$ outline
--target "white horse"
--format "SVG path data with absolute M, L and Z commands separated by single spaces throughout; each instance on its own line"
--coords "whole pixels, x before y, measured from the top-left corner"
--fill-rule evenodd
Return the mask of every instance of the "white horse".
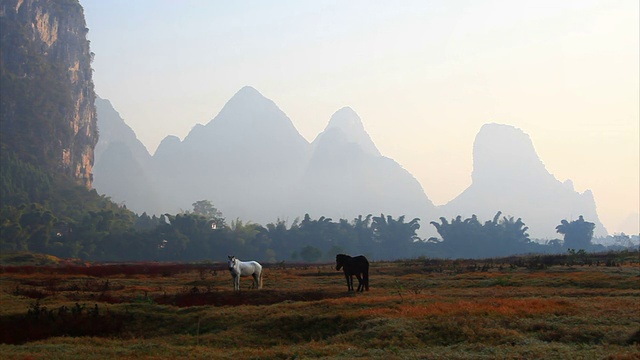
M 234 285 L 234 290 L 239 291 L 241 286 L 239 284 L 241 276 L 247 276 L 251 275 L 254 280 L 252 287 L 254 286 L 261 290 L 262 286 L 262 266 L 258 262 L 254 261 L 243 262 L 233 256 L 228 256 L 228 267 L 233 279 Z

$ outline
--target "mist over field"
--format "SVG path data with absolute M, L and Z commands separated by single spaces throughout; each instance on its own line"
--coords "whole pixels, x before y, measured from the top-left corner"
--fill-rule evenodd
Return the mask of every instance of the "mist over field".
M 639 86 L 639 4 L 635 1 L 491 1 L 485 2 L 409 1 L 402 4 L 328 1 L 322 5 L 291 2 L 253 5 L 195 1 L 179 5 L 169 2 L 135 2 L 82 0 L 94 56 L 93 66 L 97 95 L 110 101 L 152 156 L 164 145 L 194 142 L 189 138 L 217 125 L 209 124 L 242 87 L 251 86 L 289 118 L 290 125 L 309 144 L 324 137 L 330 118 L 346 106 L 355 112 L 375 149 L 407 171 L 415 179 L 432 205 L 449 209 L 476 191 L 477 154 L 473 146 L 484 125 L 493 123 L 512 126 L 528 135 L 547 173 L 583 197 L 579 200 L 560 197 L 562 216 L 574 221 L 581 214 L 566 207 L 597 208 L 584 215 L 598 223 L 599 232 L 639 234 L 640 143 Z M 538 229 L 537 220 L 517 209 L 483 199 L 475 199 L 488 209 L 461 209 L 466 217 L 477 211 L 485 219 L 497 210 L 525 220 L 532 230 L 549 238 L 554 228 Z M 210 199 L 229 215 L 245 214 L 242 198 L 238 206 Z M 214 163 L 236 155 L 222 155 L 200 164 L 211 174 Z M 284 214 L 279 194 L 268 222 Z M 211 133 L 211 150 L 227 140 Z M 529 208 L 547 211 L 552 204 L 531 202 Z M 178 200 L 183 211 L 198 198 L 191 197 Z M 523 188 L 533 199 L 540 195 L 539 189 Z M 350 210 L 331 209 L 339 215 L 351 216 Z M 411 217 L 416 203 L 403 210 Z M 529 182 L 536 182 L 541 172 L 536 170 Z M 414 187 L 410 180 L 394 187 Z M 414 200 L 426 207 L 422 194 Z M 372 204 L 364 212 L 379 212 Z M 351 175 L 355 183 L 365 174 Z M 527 159 L 520 170 L 529 171 Z M 279 134 L 280 141 L 289 141 L 285 134 Z M 493 169 L 498 179 L 504 170 Z M 505 188 L 504 196 L 517 196 Z M 420 218 L 430 218 L 423 208 Z M 328 181 L 338 181 L 332 172 Z M 252 166 L 270 163 L 260 160 Z M 282 165 L 293 158 L 283 157 Z
M 414 258 L 479 258 L 537 253 L 576 253 L 627 249 L 638 244 L 638 63 L 638 3 L 628 2 L 459 2 L 407 2 L 402 7 L 368 2 L 254 5 L 216 3 L 126 2 L 6 0 L 0 10 L 0 89 L 1 93 L 0 250 L 96 261 L 200 261 L 236 253 L 270 263 L 286 261 L 327 262 L 340 253 L 364 254 L 375 260 Z

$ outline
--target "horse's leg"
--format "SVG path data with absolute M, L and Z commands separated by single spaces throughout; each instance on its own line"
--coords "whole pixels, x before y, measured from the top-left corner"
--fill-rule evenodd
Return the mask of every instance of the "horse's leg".
M 360 277 L 360 273 L 355 273 L 356 277 L 358 280 L 358 285 L 357 292 L 359 292 L 363 291 L 364 287 L 363 281 L 361 275 Z
M 368 269 L 367 267 L 363 273 L 363 280 L 366 291 L 369 291 L 369 278 Z
M 255 271 L 252 275 L 253 279 L 252 288 L 259 289 L 259 276 Z
M 240 276 L 239 274 L 234 277 L 234 290 L 239 291 L 240 289 Z
M 345 271 L 345 277 L 347 284 L 348 287 L 348 291 L 351 291 L 352 290 L 352 286 L 350 282 L 350 277 Z
M 263 269 L 261 269 L 259 273 L 258 279 L 259 277 L 259 282 L 258 289 L 262 289 L 263 283 Z

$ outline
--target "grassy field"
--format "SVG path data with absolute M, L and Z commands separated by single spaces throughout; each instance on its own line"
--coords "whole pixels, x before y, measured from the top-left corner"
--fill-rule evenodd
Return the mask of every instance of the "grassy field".
M 334 264 L 265 264 L 264 290 L 249 290 L 250 278 L 242 278 L 240 292 L 234 292 L 230 275 L 221 263 L 199 264 L 138 263 L 132 264 L 89 264 L 21 254 L 0 259 L 0 356 L 4 359 L 172 359 L 176 358 L 211 359 L 333 359 L 356 358 L 417 359 L 640 359 L 640 268 L 638 251 L 584 256 L 535 256 L 485 260 L 435 260 L 425 259 L 370 263 L 371 291 L 362 293 L 348 293 L 343 275 L 334 269 Z

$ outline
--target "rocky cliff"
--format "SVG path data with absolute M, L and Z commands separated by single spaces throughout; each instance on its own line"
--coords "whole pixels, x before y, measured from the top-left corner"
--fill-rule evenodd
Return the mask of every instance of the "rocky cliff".
M 95 97 L 91 66 L 92 55 L 87 38 L 87 29 L 82 8 L 77 0 L 1 0 L 0 5 L 0 38 L 1 102 L 2 150 L 16 155 L 23 160 L 36 164 L 56 173 L 62 173 L 90 189 L 92 184 L 93 151 L 98 138 L 94 101 Z

